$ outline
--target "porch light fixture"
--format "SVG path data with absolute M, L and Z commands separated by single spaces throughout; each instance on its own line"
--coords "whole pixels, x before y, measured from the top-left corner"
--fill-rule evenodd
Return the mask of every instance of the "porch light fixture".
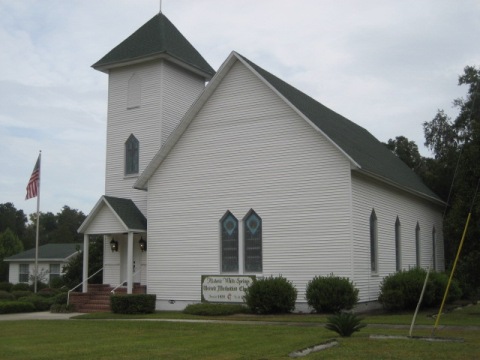
M 110 245 L 112 252 L 118 252 L 118 245 L 119 247 L 118 241 L 115 241 L 112 237 L 111 243 L 110 241 Z
M 143 238 L 142 236 L 141 239 L 139 241 L 139 245 L 142 252 L 145 252 L 147 249 L 147 243 Z

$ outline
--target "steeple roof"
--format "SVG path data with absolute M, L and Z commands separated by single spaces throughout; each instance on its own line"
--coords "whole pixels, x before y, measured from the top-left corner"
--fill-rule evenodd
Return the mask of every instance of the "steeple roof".
M 159 13 L 141 27 L 126 39 L 118 45 L 92 66 L 94 69 L 106 72 L 112 68 L 160 58 L 165 58 L 202 76 L 209 80 L 216 73 L 213 69 L 194 47 L 190 43 L 168 19 L 165 15 Z

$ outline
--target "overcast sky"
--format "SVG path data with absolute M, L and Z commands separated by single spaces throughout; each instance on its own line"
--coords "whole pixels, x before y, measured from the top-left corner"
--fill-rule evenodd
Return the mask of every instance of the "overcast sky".
M 417 143 L 423 155 L 429 155 L 423 144 L 423 122 L 431 120 L 440 108 L 454 118 L 458 112 L 452 106 L 453 99 L 465 96 L 466 88 L 457 86 L 458 78 L 466 65 L 480 66 L 480 1 L 476 0 L 376 0 L 163 0 L 162 11 L 216 70 L 233 49 L 369 131 L 382 142 L 402 134 Z M 41 211 L 58 213 L 65 204 L 88 214 L 104 191 L 106 114 L 107 108 L 107 75 L 89 67 L 156 14 L 160 7 L 160 0 L 0 0 L 0 203 L 12 202 L 27 215 L 36 211 L 36 199 L 25 200 L 25 189 L 40 149 L 42 157 Z

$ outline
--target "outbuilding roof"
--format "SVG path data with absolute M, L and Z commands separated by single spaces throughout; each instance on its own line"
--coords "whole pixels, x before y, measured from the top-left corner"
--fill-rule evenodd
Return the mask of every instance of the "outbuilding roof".
M 38 247 L 38 258 L 40 261 L 44 261 L 48 260 L 53 261 L 63 261 L 83 249 L 83 244 L 75 243 L 54 243 L 43 245 Z M 33 248 L 28 250 L 14 255 L 4 259 L 4 261 L 35 261 L 35 248 Z

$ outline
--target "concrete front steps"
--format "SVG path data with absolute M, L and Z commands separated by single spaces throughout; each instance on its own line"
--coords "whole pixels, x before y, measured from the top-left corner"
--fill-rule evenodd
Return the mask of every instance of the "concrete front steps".
M 110 301 L 110 297 L 112 294 L 113 287 L 108 284 L 88 284 L 88 293 L 70 292 L 70 304 L 75 305 L 75 311 L 83 313 L 104 312 L 111 312 Z M 146 286 L 135 283 L 133 289 L 133 294 L 146 294 Z M 115 294 L 127 294 L 127 287 L 120 287 L 115 290 Z

